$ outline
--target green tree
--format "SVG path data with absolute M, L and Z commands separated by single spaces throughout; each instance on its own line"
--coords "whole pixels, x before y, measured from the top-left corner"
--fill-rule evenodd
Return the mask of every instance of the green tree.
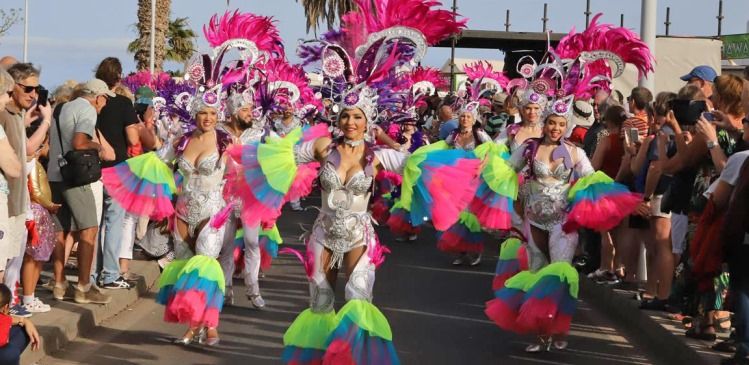
M 355 6 L 352 0 L 295 0 L 301 3 L 305 11 L 307 33 L 311 29 L 316 32 L 317 28 L 320 23 L 325 23 L 328 28 L 332 28 L 343 14 L 355 9 Z
M 169 22 L 168 29 L 166 35 L 166 44 L 164 60 L 168 61 L 183 62 L 187 61 L 196 50 L 195 42 L 196 34 L 190 27 L 188 18 L 177 18 Z M 137 54 L 140 48 L 140 38 L 131 42 L 128 46 L 128 52 Z M 146 48 L 151 46 L 147 43 Z M 144 66 L 147 70 L 148 65 Z M 136 61 L 138 60 L 136 56 Z M 139 64 L 139 69 L 141 69 Z

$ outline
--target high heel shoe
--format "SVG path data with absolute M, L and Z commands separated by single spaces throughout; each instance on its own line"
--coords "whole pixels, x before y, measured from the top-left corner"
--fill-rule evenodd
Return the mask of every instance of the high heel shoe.
M 552 345 L 552 341 L 550 337 L 540 336 L 538 338 L 539 342 L 530 345 L 526 347 L 525 352 L 530 353 L 538 353 L 544 351 L 549 352 Z
M 220 342 L 220 338 L 218 336 L 216 337 L 207 337 L 207 332 L 206 330 L 206 335 L 203 339 L 203 342 L 201 342 L 203 345 L 211 347 L 217 346 Z M 212 330 L 216 331 L 216 329 L 215 328 L 211 328 L 208 330 Z
M 174 344 L 182 345 L 186 346 L 189 345 L 194 342 L 199 342 L 200 340 L 200 334 L 202 331 L 196 333 L 195 330 L 189 330 L 184 337 L 173 340 Z

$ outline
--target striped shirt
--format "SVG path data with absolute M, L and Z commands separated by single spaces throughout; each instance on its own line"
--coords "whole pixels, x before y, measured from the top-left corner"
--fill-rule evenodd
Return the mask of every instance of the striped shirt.
M 621 132 L 624 136 L 630 128 L 637 128 L 639 136 L 643 138 L 647 136 L 649 128 L 648 117 L 646 112 L 642 112 L 634 115 L 634 116 L 628 119 L 623 123 Z

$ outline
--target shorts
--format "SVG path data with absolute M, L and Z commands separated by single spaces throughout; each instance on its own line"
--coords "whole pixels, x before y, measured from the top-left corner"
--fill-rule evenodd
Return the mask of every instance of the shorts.
M 686 245 L 686 238 L 688 231 L 689 220 L 687 215 L 676 213 L 672 213 L 671 220 L 671 228 L 672 250 L 673 254 L 681 254 L 685 251 Z
M 10 229 L 10 223 L 8 215 L 8 203 L 7 194 L 0 193 L 0 271 L 3 271 L 5 269 L 8 259 L 6 252 L 10 253 L 10 250 L 5 250 L 6 247 L 12 242 L 11 238 Z
M 13 258 L 18 257 L 21 253 L 21 249 L 25 247 L 27 239 L 26 226 L 26 214 L 25 212 L 16 216 L 8 217 L 8 202 L 6 194 L 0 194 L 0 271 L 4 271 L 9 260 Z
M 57 231 L 69 232 L 73 229 L 78 231 L 98 226 L 97 209 L 95 196 L 90 184 L 77 187 L 69 188 L 62 182 L 50 182 L 52 193 L 52 199 L 55 203 L 62 204 L 55 217 L 55 225 Z
M 651 217 L 667 218 L 671 218 L 671 213 L 665 213 L 661 211 L 661 206 L 663 198 L 663 195 L 654 195 L 651 200 L 650 202 L 651 208 Z

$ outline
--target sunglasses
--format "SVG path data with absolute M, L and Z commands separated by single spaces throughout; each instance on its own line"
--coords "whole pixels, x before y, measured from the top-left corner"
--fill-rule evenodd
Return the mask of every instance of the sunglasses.
M 32 91 L 36 91 L 38 94 L 42 87 L 41 85 L 34 86 L 30 86 L 19 83 L 16 83 L 16 85 L 20 86 L 22 89 L 24 93 L 31 93 Z

